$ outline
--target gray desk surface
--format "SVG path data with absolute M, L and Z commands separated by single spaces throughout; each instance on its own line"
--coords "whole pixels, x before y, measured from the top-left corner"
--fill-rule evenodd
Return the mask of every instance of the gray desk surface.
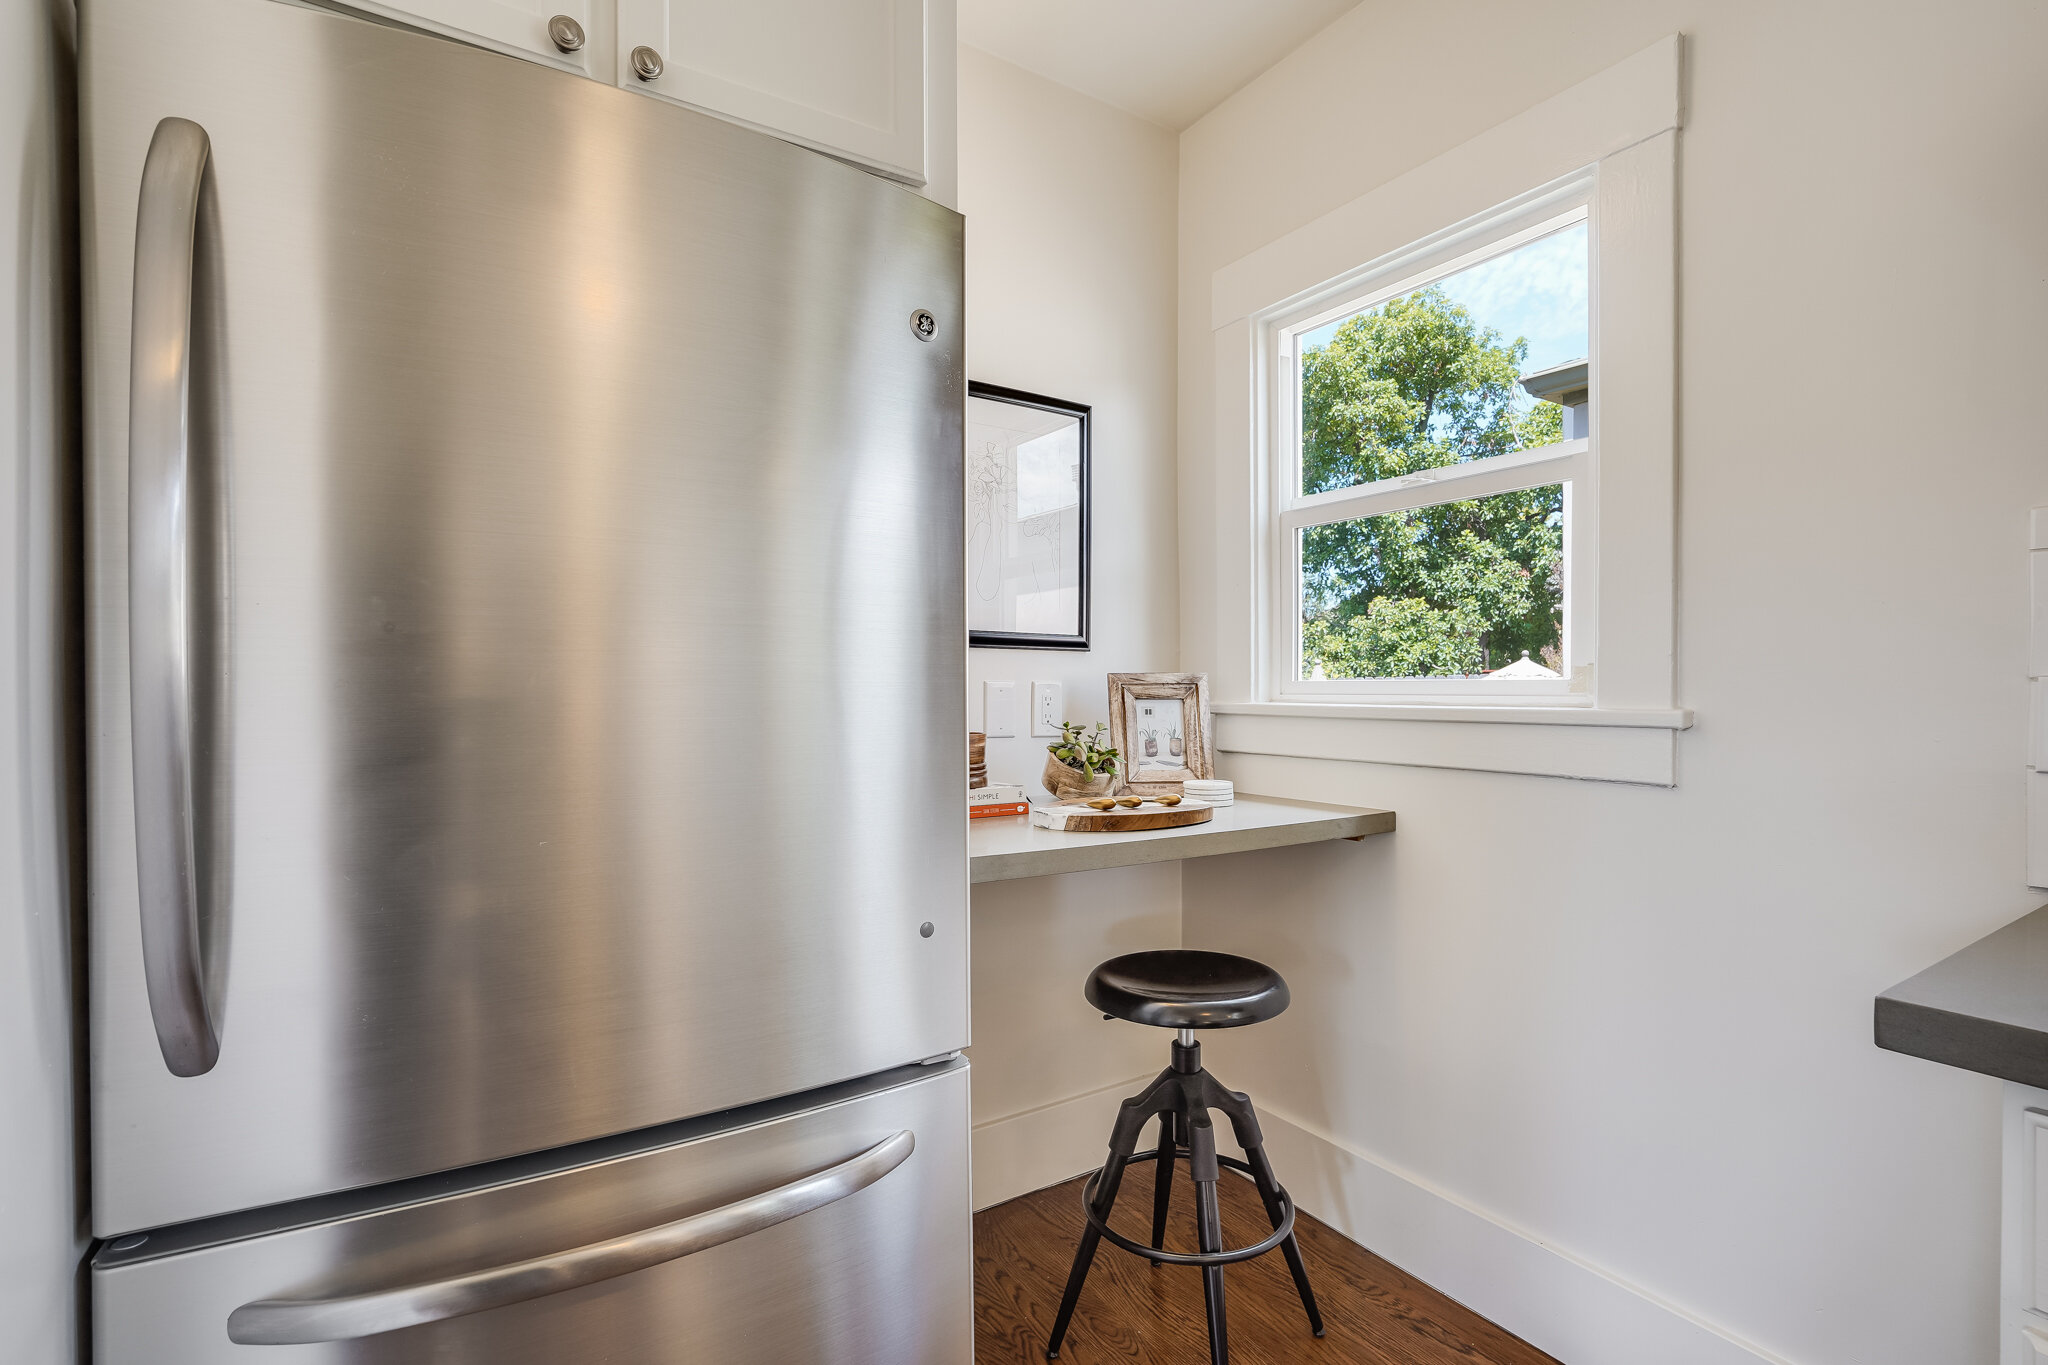
M 2048 906 L 2042 906 L 1876 997 L 1874 1027 L 1877 1046 L 2037 1087 L 2048 1088 Z
M 1029 816 L 997 817 L 969 822 L 970 881 L 977 883 L 1173 860 L 1386 833 L 1395 827 L 1392 811 L 1336 806 L 1240 794 L 1233 805 L 1218 808 L 1209 823 L 1164 830 L 1114 834 L 1067 833 L 1031 827 Z

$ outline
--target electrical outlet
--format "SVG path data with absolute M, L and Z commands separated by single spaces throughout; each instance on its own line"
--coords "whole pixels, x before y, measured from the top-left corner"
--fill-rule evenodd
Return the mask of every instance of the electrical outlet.
M 1059 682 L 1033 682 L 1032 687 L 1032 735 L 1045 737 L 1056 736 L 1060 733 L 1060 724 L 1063 719 L 1063 688 Z
M 1017 713 L 1017 689 L 1014 681 L 985 681 L 984 686 L 984 715 L 983 732 L 988 738 L 1015 737 L 1019 732 L 1019 717 Z

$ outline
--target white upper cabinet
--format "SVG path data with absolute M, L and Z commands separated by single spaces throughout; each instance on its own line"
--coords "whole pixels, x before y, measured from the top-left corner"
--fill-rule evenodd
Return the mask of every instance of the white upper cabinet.
M 526 56 L 587 75 L 609 75 L 592 68 L 593 56 L 603 49 L 598 45 L 609 38 L 610 0 L 344 0 L 348 7 L 383 16 L 513 54 Z
M 635 87 L 855 161 L 917 186 L 926 183 L 927 0 L 617 0 L 617 79 L 622 86 Z
M 953 0 L 334 0 L 335 4 L 662 97 L 852 161 L 949 202 L 952 194 Z

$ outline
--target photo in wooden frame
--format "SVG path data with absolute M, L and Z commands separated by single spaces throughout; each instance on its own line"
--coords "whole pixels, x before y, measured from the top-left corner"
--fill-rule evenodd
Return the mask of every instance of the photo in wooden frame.
M 1111 741 L 1119 753 L 1122 778 L 1118 792 L 1139 796 L 1178 795 L 1185 780 L 1210 780 L 1214 774 L 1212 736 L 1206 674 L 1144 673 L 1107 675 Z

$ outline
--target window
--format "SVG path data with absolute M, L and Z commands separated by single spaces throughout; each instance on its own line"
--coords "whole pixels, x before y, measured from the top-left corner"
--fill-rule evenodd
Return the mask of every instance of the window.
M 1271 585 L 1275 598 L 1268 676 L 1278 697 L 1570 701 L 1572 668 L 1588 662 L 1590 595 L 1574 591 L 1589 574 L 1590 548 L 1574 491 L 1588 483 L 1593 459 L 1589 186 L 1577 183 L 1544 195 L 1538 204 L 1465 229 L 1454 242 L 1397 253 L 1394 262 L 1325 291 L 1269 323 L 1273 383 Z
M 1195 422 L 1182 455 L 1182 666 L 1210 672 L 1219 754 L 1425 766 L 1668 785 L 1676 781 L 1676 735 L 1693 721 L 1677 703 L 1676 594 L 1677 395 L 1676 182 L 1683 42 L 1674 35 L 1215 268 L 1209 278 L 1207 385 L 1187 410 Z M 1403 375 L 1402 359 L 1466 367 L 1450 377 Z M 1456 334 L 1450 356 L 1421 343 L 1444 326 Z

